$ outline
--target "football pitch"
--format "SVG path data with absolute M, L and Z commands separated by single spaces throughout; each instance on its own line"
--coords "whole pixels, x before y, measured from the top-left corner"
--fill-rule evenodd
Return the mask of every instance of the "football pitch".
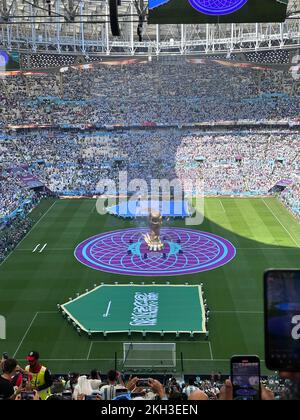
M 191 228 L 216 235 L 229 241 L 236 249 L 236 256 L 225 265 L 203 272 L 183 275 L 150 277 L 128 276 L 111 272 L 99 271 L 80 263 L 74 256 L 75 248 L 87 239 L 106 232 L 136 228 L 136 221 L 119 219 L 111 215 L 100 216 L 96 210 L 96 201 L 87 199 L 75 200 L 44 200 L 30 215 L 36 222 L 32 229 L 13 252 L 0 266 L 1 291 L 0 296 L 0 314 L 7 319 L 7 339 L 0 341 L 0 351 L 16 357 L 21 364 L 25 364 L 25 358 L 30 350 L 40 351 L 41 359 L 54 373 L 64 373 L 70 371 L 87 372 L 94 368 L 104 372 L 115 366 L 115 353 L 121 370 L 123 361 L 123 344 L 129 342 L 176 343 L 177 371 L 181 370 L 181 356 L 185 373 L 229 372 L 229 358 L 235 354 L 257 354 L 264 360 L 263 299 L 263 271 L 268 268 L 299 268 L 300 250 L 300 224 L 276 198 L 205 198 L 205 219 L 202 225 Z M 79 335 L 73 325 L 65 319 L 57 308 L 57 304 L 63 304 L 94 289 L 102 284 L 108 285 L 152 285 L 155 289 L 154 283 L 164 285 L 198 285 L 202 284 L 210 311 L 209 338 L 199 335 L 182 334 L 178 337 L 174 334 L 148 334 L 144 338 L 140 332 L 133 332 L 129 339 L 128 333 L 101 334 L 93 335 L 91 339 L 85 334 Z M 168 222 L 172 228 L 185 228 L 184 220 L 173 220 Z M 197 307 L 193 304 L 185 308 L 186 318 L 190 319 Z M 175 306 L 168 311 L 171 325 L 177 315 Z M 123 300 L 120 304 L 120 321 L 126 304 Z M 104 313 L 100 304 L 98 312 Z

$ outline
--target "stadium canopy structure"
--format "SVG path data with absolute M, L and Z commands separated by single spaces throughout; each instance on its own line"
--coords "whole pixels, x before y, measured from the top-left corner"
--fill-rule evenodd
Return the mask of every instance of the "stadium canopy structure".
M 300 47 L 300 0 L 289 0 L 288 17 L 285 23 L 251 24 L 177 25 L 147 25 L 147 0 L 122 0 L 119 9 L 119 17 L 121 33 L 121 37 L 111 37 L 109 18 L 109 0 L 1 0 L 0 5 L 0 47 L 10 50 L 17 49 L 24 52 L 37 53 L 81 54 L 85 56 L 100 55 L 146 55 L 151 56 L 167 54 L 191 55 L 210 54 L 224 54 L 228 55 L 242 52 L 294 48 Z M 143 22 L 142 39 L 138 35 L 138 25 Z

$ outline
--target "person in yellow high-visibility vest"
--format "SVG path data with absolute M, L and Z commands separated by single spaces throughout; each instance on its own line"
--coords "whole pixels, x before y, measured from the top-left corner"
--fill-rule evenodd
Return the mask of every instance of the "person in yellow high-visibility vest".
M 53 379 L 52 379 L 50 371 L 44 366 L 39 363 L 39 352 L 31 351 L 26 359 L 29 363 L 25 370 L 28 374 L 29 380 L 33 389 L 38 391 L 41 400 L 45 400 L 52 394 L 50 389 L 53 383 Z

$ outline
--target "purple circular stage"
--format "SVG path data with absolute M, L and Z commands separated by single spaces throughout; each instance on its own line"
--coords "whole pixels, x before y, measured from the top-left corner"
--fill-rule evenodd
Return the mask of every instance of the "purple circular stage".
M 249 0 L 189 0 L 191 6 L 200 12 L 209 15 L 225 15 L 233 13 L 238 10 L 242 8 Z
M 164 251 L 158 252 L 150 252 L 143 238 L 143 234 L 148 233 L 147 229 L 134 228 L 109 232 L 92 237 L 79 244 L 75 251 L 75 256 L 79 262 L 93 269 L 111 273 L 135 276 L 173 276 L 197 273 L 215 269 L 224 265 L 231 261 L 236 256 L 236 249 L 230 242 L 223 238 L 207 232 L 181 228 L 163 228 L 160 233 L 165 245 Z

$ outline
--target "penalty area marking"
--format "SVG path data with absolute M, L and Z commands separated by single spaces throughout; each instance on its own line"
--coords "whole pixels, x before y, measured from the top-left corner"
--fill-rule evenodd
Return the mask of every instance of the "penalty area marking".
M 27 336 L 35 321 L 39 314 L 48 314 L 59 313 L 56 311 L 39 311 L 41 312 L 36 312 L 27 329 L 15 352 L 13 356 L 13 358 L 15 358 L 19 351 L 23 343 Z
M 266 199 L 262 199 L 263 202 L 270 212 L 288 234 L 289 236 L 298 248 L 300 248 L 300 246 L 292 235 L 286 227 L 281 221 L 278 216 L 277 216 L 273 210 L 265 200 Z
M 219 200 L 219 202 L 221 206 L 224 213 L 226 213 L 225 207 L 224 206 L 221 200 Z

